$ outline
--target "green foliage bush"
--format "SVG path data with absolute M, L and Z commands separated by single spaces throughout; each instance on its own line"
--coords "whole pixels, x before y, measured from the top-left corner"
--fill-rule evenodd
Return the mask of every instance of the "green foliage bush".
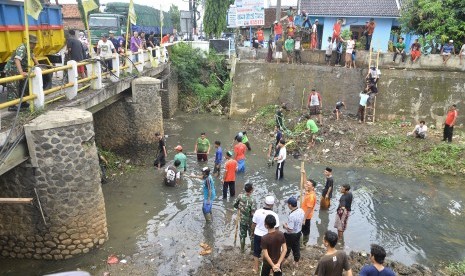
M 171 49 L 170 58 L 178 75 L 179 86 L 182 96 L 193 96 L 197 102 L 192 104 L 204 107 L 214 100 L 218 100 L 226 106 L 229 99 L 228 95 L 232 88 L 232 83 L 229 79 L 229 72 L 227 68 L 227 64 L 225 58 L 212 52 L 208 54 L 198 49 L 194 49 L 191 45 L 183 43 L 178 43 Z
M 379 148 L 388 149 L 392 149 L 402 142 L 404 138 L 392 136 L 375 135 L 377 136 L 372 136 L 368 137 L 368 143 Z
M 425 165 L 433 165 L 437 167 L 441 167 L 444 169 L 448 169 L 455 170 L 458 166 L 457 162 L 462 162 L 465 166 L 465 161 L 462 160 L 463 154 L 465 151 L 465 146 L 456 144 L 450 144 L 442 143 L 435 146 L 429 151 L 422 154 L 421 159 Z M 465 262 L 463 265 L 465 266 Z
M 464 261 L 449 264 L 446 268 L 447 275 L 454 276 L 461 276 L 465 275 L 465 260 L 462 260 Z

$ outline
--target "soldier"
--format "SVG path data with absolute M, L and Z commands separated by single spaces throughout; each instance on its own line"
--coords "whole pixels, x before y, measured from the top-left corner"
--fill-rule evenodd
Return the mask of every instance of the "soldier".
M 251 251 L 253 252 L 254 248 L 252 226 L 252 220 L 253 214 L 255 210 L 255 203 L 253 196 L 252 197 L 253 187 L 251 183 L 247 183 L 244 188 L 246 192 L 241 194 L 235 199 L 234 207 L 240 210 L 240 238 L 241 250 L 244 254 L 245 246 L 245 240 L 248 234 L 251 241 Z
M 26 43 L 22 43 L 17 47 L 15 51 L 7 62 L 4 69 L 5 76 L 8 77 L 18 75 L 22 75 L 27 78 L 28 72 L 28 65 L 27 48 Z M 7 83 L 7 98 L 9 101 L 17 98 L 21 96 L 22 87 L 27 83 L 25 78 L 24 80 L 15 81 Z M 39 64 L 32 52 L 35 47 L 37 43 L 37 37 L 33 35 L 29 35 L 29 44 L 31 52 L 31 58 L 36 66 Z M 26 108 L 30 106 L 28 102 L 21 103 L 21 108 Z M 18 106 L 12 106 L 7 109 L 10 111 L 17 111 Z M 29 90 L 27 84 L 23 95 L 27 95 Z

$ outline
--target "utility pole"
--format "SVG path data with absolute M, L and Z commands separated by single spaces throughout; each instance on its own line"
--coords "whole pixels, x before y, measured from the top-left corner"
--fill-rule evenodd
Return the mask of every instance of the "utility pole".
M 281 0 L 277 0 L 276 13 L 276 21 L 278 21 L 279 22 L 281 18 Z
M 196 20 L 197 22 L 196 14 L 197 16 L 196 4 L 196 0 L 193 0 L 193 28 L 195 35 L 197 32 L 197 23 Z
M 189 10 L 191 17 L 191 21 L 193 17 L 193 12 L 192 1 L 194 0 L 189 0 Z M 192 29 L 190 29 L 189 32 L 189 40 L 191 41 L 193 40 L 193 36 Z M 186 26 L 189 27 L 189 25 Z

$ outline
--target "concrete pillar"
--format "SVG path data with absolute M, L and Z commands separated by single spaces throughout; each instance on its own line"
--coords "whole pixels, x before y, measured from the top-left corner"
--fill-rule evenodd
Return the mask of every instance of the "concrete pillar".
M 34 180 L 44 217 L 45 223 L 41 214 L 33 227 L 41 230 L 34 237 L 25 237 L 32 242 L 26 248 L 33 251 L 33 258 L 40 259 L 66 259 L 81 253 L 86 253 L 96 246 L 105 242 L 108 238 L 105 207 L 100 180 L 100 171 L 94 133 L 92 113 L 85 110 L 73 108 L 65 108 L 60 110 L 50 111 L 38 117 L 24 126 L 30 157 L 31 164 L 34 169 Z
M 32 93 L 36 95 L 36 99 L 34 101 L 34 106 L 37 108 L 43 108 L 45 103 L 45 97 L 43 88 L 42 69 L 39 67 L 34 67 L 33 71 L 35 75 L 34 77 L 30 79 L 32 86 Z
M 112 59 L 112 64 L 113 70 L 115 70 L 116 71 L 112 73 L 114 74 L 110 74 L 110 80 L 113 82 L 117 82 L 121 79 L 119 79 L 120 73 L 120 59 L 118 54 L 115 54 Z
M 78 88 L 78 77 L 77 62 L 73 60 L 71 60 L 67 62 L 67 65 L 71 65 L 73 67 L 67 70 L 68 74 L 68 81 L 73 83 L 75 84 L 71 87 L 66 88 L 66 96 L 68 100 L 72 99 L 77 96 Z
M 93 71 L 88 71 L 94 76 L 96 76 L 96 79 L 91 80 L 91 88 L 95 90 L 98 90 L 103 88 L 102 77 L 102 67 L 100 62 L 98 61 L 93 63 L 92 62 L 91 70 Z M 96 55 L 95 59 L 100 60 L 100 57 Z
M 134 131 L 133 141 L 138 145 L 144 145 L 153 143 L 155 140 L 155 133 L 158 132 L 163 133 L 163 120 L 161 98 L 159 93 L 161 81 L 157 79 L 148 77 L 141 77 L 132 81 L 132 105 L 134 114 L 132 120 L 135 128 Z
M 138 62 L 140 62 L 140 64 L 136 65 L 137 70 L 141 73 L 144 71 L 144 64 L 145 62 L 144 57 L 144 53 L 142 49 L 139 49 L 138 54 L 137 52 L 138 58 Z

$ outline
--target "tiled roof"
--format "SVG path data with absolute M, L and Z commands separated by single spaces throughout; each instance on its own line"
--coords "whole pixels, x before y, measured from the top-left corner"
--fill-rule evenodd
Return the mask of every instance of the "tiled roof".
M 78 6 L 77 4 L 62 4 L 62 13 L 64 18 L 81 18 L 80 15 L 79 11 Z
M 400 15 L 396 0 L 324 0 L 326 1 L 318 0 L 301 0 L 301 9 L 306 11 L 309 15 L 328 16 L 352 16 L 375 17 L 399 17 Z

